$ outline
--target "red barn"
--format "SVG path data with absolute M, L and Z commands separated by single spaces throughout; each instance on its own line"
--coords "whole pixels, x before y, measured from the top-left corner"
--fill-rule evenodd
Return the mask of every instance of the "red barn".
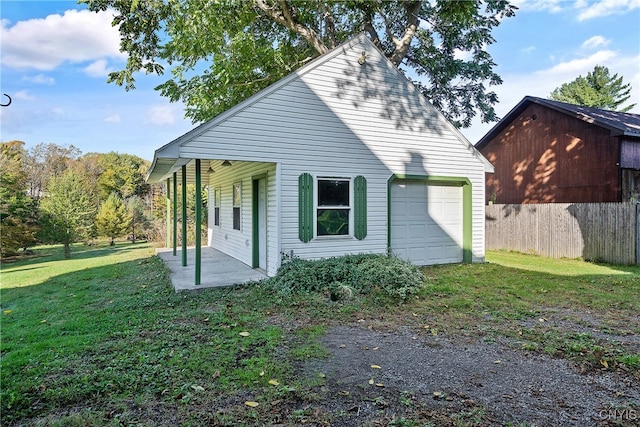
M 502 204 L 556 203 L 640 202 L 640 115 L 592 108 L 527 96 L 517 105 L 476 144 L 476 148 L 495 166 L 495 173 L 488 175 L 486 181 L 486 200 Z

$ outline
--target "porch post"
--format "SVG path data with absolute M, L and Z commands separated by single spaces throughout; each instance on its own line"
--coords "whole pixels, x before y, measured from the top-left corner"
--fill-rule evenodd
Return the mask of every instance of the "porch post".
M 195 197 L 195 213 L 196 217 L 195 236 L 195 284 L 196 286 L 201 284 L 201 221 L 202 211 L 201 174 L 201 159 L 195 159 L 195 178 L 196 182 Z
M 173 175 L 173 232 L 172 234 L 173 256 L 177 256 L 177 172 L 174 172 Z
M 167 178 L 166 185 L 166 247 L 169 248 L 171 244 L 171 203 L 170 190 L 171 192 L 170 178 Z
M 187 168 L 185 164 L 182 167 L 182 231 L 182 266 L 187 266 L 187 196 Z

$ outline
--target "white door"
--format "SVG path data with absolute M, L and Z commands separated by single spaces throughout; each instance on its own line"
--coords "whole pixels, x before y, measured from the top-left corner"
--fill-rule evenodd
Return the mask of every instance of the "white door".
M 261 268 L 266 269 L 267 259 L 267 190 L 266 179 L 262 178 L 258 180 L 258 248 L 259 252 L 258 259 L 258 267 Z
M 394 254 L 417 265 L 427 265 L 463 262 L 463 232 L 462 187 L 452 186 L 430 185 L 423 181 L 415 180 L 397 180 L 392 183 L 391 192 L 391 248 Z

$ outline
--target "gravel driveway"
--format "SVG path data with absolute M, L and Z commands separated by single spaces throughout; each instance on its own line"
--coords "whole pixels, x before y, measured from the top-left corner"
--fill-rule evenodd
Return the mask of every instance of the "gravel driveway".
M 330 354 L 330 358 L 307 363 L 304 367 L 306 375 L 319 375 L 325 378 L 327 391 L 321 405 L 323 409 L 345 414 L 331 424 L 338 426 L 362 426 L 382 419 L 400 421 L 405 408 L 420 407 L 420 412 L 412 411 L 407 419 L 421 418 L 427 425 L 442 416 L 458 413 L 467 418 L 467 425 L 564 426 L 640 425 L 640 386 L 635 378 L 608 372 L 581 373 L 567 361 L 512 348 L 505 342 L 488 343 L 443 336 L 414 335 L 408 327 L 392 332 L 381 332 L 359 325 L 332 327 L 321 340 Z

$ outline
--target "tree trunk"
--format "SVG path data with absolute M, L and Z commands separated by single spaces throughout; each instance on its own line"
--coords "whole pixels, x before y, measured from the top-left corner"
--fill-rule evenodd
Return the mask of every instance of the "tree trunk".
M 394 51 L 389 58 L 394 65 L 398 67 L 404 58 L 406 56 L 412 41 L 417 31 L 419 23 L 418 14 L 421 3 L 420 1 L 413 1 L 405 4 L 407 15 L 407 21 L 403 36 L 399 39 L 393 38 L 393 41 L 396 47 L 395 47 Z
M 70 249 L 70 243 L 64 243 L 64 258 L 66 259 L 70 259 L 70 254 L 71 256 Z

